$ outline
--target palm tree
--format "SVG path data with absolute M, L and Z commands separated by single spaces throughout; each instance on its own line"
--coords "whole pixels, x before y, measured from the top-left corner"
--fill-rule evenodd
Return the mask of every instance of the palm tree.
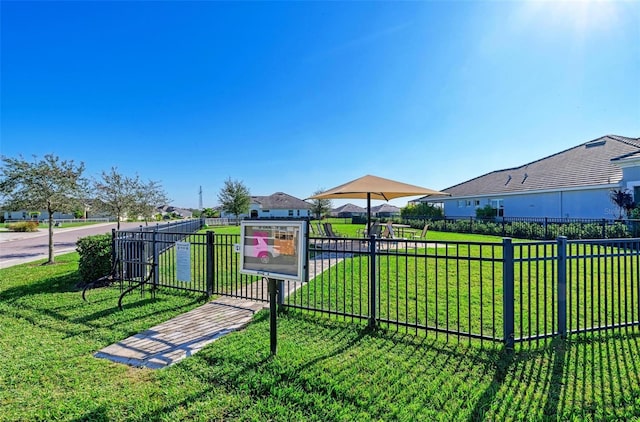
M 627 190 L 620 189 L 616 189 L 611 191 L 610 197 L 612 202 L 618 206 L 619 210 L 619 219 L 623 219 L 623 212 L 626 213 L 635 207 L 632 194 Z

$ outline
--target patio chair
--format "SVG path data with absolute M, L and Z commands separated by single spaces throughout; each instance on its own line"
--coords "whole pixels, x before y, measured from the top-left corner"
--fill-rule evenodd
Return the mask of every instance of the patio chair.
M 374 223 L 371 228 L 367 233 L 366 236 L 369 237 L 370 235 L 374 235 L 378 238 L 381 238 L 382 236 L 382 225 L 378 223 Z
M 372 221 L 369 226 L 365 225 L 364 227 L 360 228 L 357 229 L 356 234 L 357 237 L 367 237 L 368 235 L 369 228 L 372 227 L 374 223 Z
M 391 238 L 393 234 L 393 229 L 390 225 L 389 223 L 388 223 L 384 225 L 384 229 L 382 231 L 381 237 L 386 238 Z
M 317 222 L 316 225 L 317 231 L 317 235 L 321 237 L 329 237 L 327 234 L 325 229 L 323 225 L 319 222 Z
M 421 232 L 417 232 L 411 233 L 411 239 L 415 239 L 418 240 L 422 239 L 426 239 L 429 225 L 428 223 L 426 224 L 425 224 Z
M 345 237 L 341 235 L 336 233 L 333 231 L 331 223 L 326 222 L 325 224 L 324 222 L 324 229 L 327 236 L 327 237 L 334 238 Z
M 391 239 L 404 239 L 395 235 L 395 231 L 392 223 L 388 222 L 386 225 L 385 232 L 384 230 L 383 237 L 385 237 Z

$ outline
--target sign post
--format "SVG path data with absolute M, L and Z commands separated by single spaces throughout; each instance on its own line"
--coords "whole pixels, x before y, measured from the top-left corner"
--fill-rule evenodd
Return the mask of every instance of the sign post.
M 284 303 L 284 280 L 304 282 L 307 276 L 306 221 L 299 220 L 295 221 L 243 220 L 241 224 L 241 242 L 236 248 L 240 253 L 240 273 L 260 276 L 267 280 L 270 305 L 270 347 L 272 356 L 277 353 L 277 306 Z
M 276 355 L 277 351 L 277 306 L 278 284 L 279 286 L 278 280 L 272 278 L 268 278 L 268 286 L 270 305 L 270 349 L 271 355 Z

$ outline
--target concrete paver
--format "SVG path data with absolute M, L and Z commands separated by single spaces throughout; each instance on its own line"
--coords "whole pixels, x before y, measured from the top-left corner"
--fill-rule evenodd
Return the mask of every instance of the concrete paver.
M 269 307 L 268 302 L 256 301 L 229 296 L 223 296 L 138 334 L 106 347 L 95 353 L 94 356 L 133 366 L 154 369 L 164 368 L 196 353 L 207 345 L 227 334 L 245 327 L 251 322 L 256 312 Z M 328 268 L 342 261 L 341 258 L 331 260 L 309 260 L 309 274 L 320 274 Z M 256 282 L 237 292 L 245 295 L 251 291 L 252 297 L 269 298 L 266 290 L 267 282 Z M 284 281 L 284 295 L 287 296 L 303 286 L 302 282 Z
M 94 356 L 133 366 L 154 369 L 164 368 L 196 353 L 210 343 L 224 335 L 243 328 L 250 323 L 255 313 L 269 306 L 268 303 L 226 297 L 208 303 L 124 340 L 106 347 L 97 352 Z

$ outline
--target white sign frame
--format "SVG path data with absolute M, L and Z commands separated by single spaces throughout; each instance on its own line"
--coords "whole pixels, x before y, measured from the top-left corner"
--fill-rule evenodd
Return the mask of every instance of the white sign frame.
M 191 282 L 191 243 L 187 242 L 175 242 L 176 249 L 177 275 L 177 281 L 186 283 Z
M 306 281 L 307 245 L 307 222 L 299 220 L 243 220 L 241 224 L 240 241 L 240 273 L 254 275 L 259 275 L 274 279 L 298 281 L 302 282 Z

